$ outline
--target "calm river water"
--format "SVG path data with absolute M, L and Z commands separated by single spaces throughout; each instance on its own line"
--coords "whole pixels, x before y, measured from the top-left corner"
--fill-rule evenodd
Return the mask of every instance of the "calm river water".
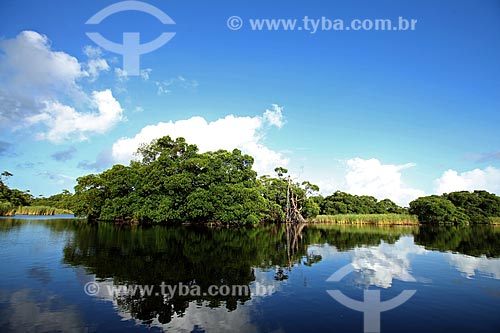
M 500 228 L 485 227 L 463 228 L 354 227 L 325 225 L 299 227 L 267 226 L 245 229 L 186 227 L 118 227 L 107 224 L 90 225 L 86 221 L 69 218 L 44 218 L 21 217 L 0 219 L 0 332 L 7 332 L 161 332 L 368 332 L 500 332 Z

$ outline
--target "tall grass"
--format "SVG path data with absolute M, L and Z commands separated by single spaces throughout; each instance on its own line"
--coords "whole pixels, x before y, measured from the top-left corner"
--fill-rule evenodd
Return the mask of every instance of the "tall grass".
M 489 217 L 490 223 L 491 224 L 500 224 L 500 217 Z
M 310 221 L 316 223 L 325 223 L 348 224 L 365 224 L 388 225 L 417 225 L 419 224 L 417 216 L 405 214 L 340 214 L 336 215 L 319 215 L 315 218 Z
M 309 226 L 308 227 L 321 230 L 335 230 L 343 232 L 347 232 L 351 234 L 372 234 L 374 233 L 386 235 L 392 235 L 417 234 L 419 231 L 419 225 L 415 224 L 400 224 L 396 225 L 382 224 L 366 224 L 368 223 L 360 224 L 348 224 L 326 223 L 316 223 Z
M 6 216 L 11 214 L 7 214 L 13 209 L 13 207 L 10 203 L 6 202 L 0 202 L 0 216 Z
M 74 214 L 69 210 L 56 208 L 52 207 L 44 206 L 22 206 L 18 207 L 6 206 L 5 207 L 0 204 L 0 215 L 8 216 L 21 215 L 46 215 L 69 214 Z

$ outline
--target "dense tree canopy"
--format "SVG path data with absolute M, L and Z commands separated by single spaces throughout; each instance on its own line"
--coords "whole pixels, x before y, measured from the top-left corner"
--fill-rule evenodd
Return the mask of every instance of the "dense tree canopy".
M 358 196 L 339 191 L 337 191 L 328 197 L 315 199 L 319 204 L 321 209 L 320 214 L 325 215 L 348 214 L 379 214 L 394 213 L 399 214 L 406 213 L 406 210 L 397 205 L 389 199 L 386 199 L 379 201 L 374 197 L 370 196 Z
M 258 178 L 256 172 L 252 170 L 253 158 L 236 149 L 231 152 L 220 150 L 213 152 L 199 153 L 197 147 L 186 143 L 183 138 L 172 139 L 166 136 L 138 148 L 139 161 L 131 161 L 130 166 L 116 165 L 100 174 L 80 177 L 75 188 L 75 213 L 94 219 L 132 221 L 146 223 L 218 222 L 222 223 L 253 224 L 265 221 L 283 221 L 286 204 L 288 181 L 286 177 L 287 170 L 283 168 L 276 168 L 277 178 L 266 176 Z M 306 216 L 315 216 L 319 210 L 318 205 L 307 198 L 307 194 L 317 191 L 318 187 L 305 181 L 302 185 L 292 183 L 292 190 L 300 208 Z
M 419 198 L 411 202 L 409 212 L 418 216 L 420 223 L 449 224 L 489 223 L 491 217 L 496 217 L 500 216 L 500 197 L 486 191 L 476 191 L 472 192 L 464 191 L 454 192 L 440 196 L 435 195 Z

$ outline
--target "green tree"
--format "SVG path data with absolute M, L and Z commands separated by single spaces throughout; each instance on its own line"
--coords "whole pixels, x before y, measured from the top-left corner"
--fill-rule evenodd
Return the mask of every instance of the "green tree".
M 410 213 L 418 215 L 420 221 L 424 223 L 453 223 L 464 224 L 468 223 L 477 224 L 485 224 L 490 223 L 490 218 L 500 216 L 500 197 L 486 191 L 478 190 L 473 192 L 463 191 L 454 192 L 440 196 L 433 195 L 419 198 L 410 203 Z
M 442 224 L 469 224 L 470 220 L 463 210 L 456 208 L 451 201 L 442 198 L 438 196 L 431 196 L 427 197 L 421 197 L 411 202 L 409 212 L 412 214 L 417 215 L 419 220 L 421 223 Z

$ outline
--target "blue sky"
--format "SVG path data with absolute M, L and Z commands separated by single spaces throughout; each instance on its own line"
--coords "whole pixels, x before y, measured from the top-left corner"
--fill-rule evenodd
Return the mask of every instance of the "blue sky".
M 169 15 L 177 24 L 167 26 L 145 13 L 131 11 L 114 14 L 97 26 L 84 25 L 88 19 L 103 8 L 119 1 L 31 0 L 4 0 L 0 5 L 0 140 L 1 168 L 14 174 L 8 185 L 39 194 L 49 195 L 74 186 L 76 177 L 103 170 L 114 163 L 125 163 L 139 141 L 163 135 L 182 135 L 199 145 L 201 150 L 237 147 L 256 156 L 256 170 L 266 174 L 277 163 L 287 166 L 297 179 L 309 179 L 320 185 L 325 194 L 338 189 L 358 194 L 370 194 L 380 198 L 389 197 L 402 205 L 418 195 L 458 190 L 485 189 L 500 194 L 500 21 L 500 3 L 495 0 L 473 1 L 314 1 L 309 3 L 296 1 L 146 1 Z M 251 31 L 249 19 L 301 19 L 306 16 L 317 19 L 323 17 L 342 20 L 387 18 L 395 21 L 400 17 L 418 20 L 414 31 L 316 31 Z M 121 42 L 123 32 L 140 32 L 142 41 L 151 41 L 164 31 L 176 32 L 175 37 L 160 49 L 141 56 L 142 77 L 123 74 L 121 56 L 98 47 L 85 33 L 97 30 L 110 41 Z M 233 15 L 241 17 L 244 25 L 237 32 L 227 28 L 226 20 Z

